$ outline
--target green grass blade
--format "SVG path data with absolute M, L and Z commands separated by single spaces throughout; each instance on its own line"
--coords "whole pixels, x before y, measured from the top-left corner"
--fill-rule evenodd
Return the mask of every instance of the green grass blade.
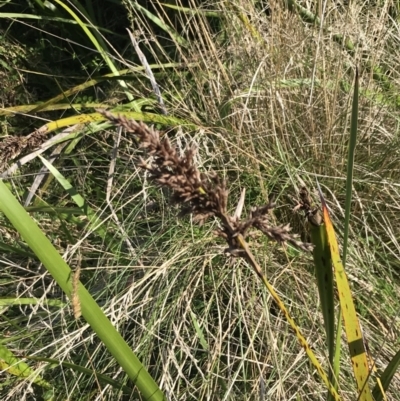
M 80 84 L 68 89 L 46 101 L 38 104 L 21 105 L 0 109 L 0 116 L 7 115 L 13 115 L 18 112 L 23 113 L 34 113 L 42 110 L 46 110 L 48 106 L 54 105 L 59 102 L 64 101 L 75 94 L 95 86 L 104 81 L 118 80 L 120 76 L 124 76 L 124 80 L 137 80 L 135 73 L 144 71 L 144 67 L 140 66 L 130 66 L 130 68 L 121 70 L 118 71 L 118 77 L 113 73 L 109 73 L 86 81 Z M 157 70 L 169 70 L 191 68 L 198 66 L 198 63 L 165 63 L 163 64 L 159 63 L 149 65 L 152 71 Z
M 387 390 L 397 370 L 400 365 L 400 349 L 392 359 L 380 377 L 380 381 L 385 392 Z M 380 387 L 378 382 L 373 389 L 373 395 L 376 401 L 382 401 L 383 397 Z
M 62 186 L 65 190 L 71 197 L 79 208 L 81 209 L 82 213 L 88 217 L 89 222 L 91 230 L 98 233 L 104 240 L 107 236 L 107 230 L 104 226 L 102 221 L 88 204 L 84 198 L 83 198 L 63 175 L 50 163 L 46 159 L 39 155 L 42 162 L 51 173 Z
M 210 17 L 219 18 L 224 14 L 220 11 L 211 11 L 200 9 L 195 9 L 181 6 L 173 5 L 175 4 L 159 3 L 164 7 L 169 8 L 180 12 L 192 15 L 201 15 L 205 17 Z
M 207 351 L 209 350 L 208 344 L 206 340 L 202 329 L 198 321 L 195 313 L 191 312 L 191 317 L 193 324 L 195 328 L 196 333 L 199 339 L 201 345 L 204 350 Z
M 143 7 L 135 1 L 136 2 L 131 2 L 131 4 L 135 9 L 139 11 L 159 27 L 170 35 L 173 40 L 178 44 L 186 48 L 190 47 L 189 46 L 189 43 L 172 28 L 169 26 L 163 21 L 158 17 L 151 13 L 150 11 Z
M 351 125 L 350 132 L 350 138 L 348 151 L 347 168 L 346 193 L 345 218 L 344 231 L 343 258 L 343 264 L 345 267 L 346 261 L 349 232 L 351 208 L 352 191 L 353 183 L 354 159 L 355 150 L 357 137 L 358 123 L 358 113 L 359 83 L 358 68 L 356 68 L 356 72 L 354 90 L 352 106 Z
M 60 300 L 50 299 L 45 300 L 36 298 L 0 298 L 0 307 L 9 306 L 33 305 L 44 304 L 47 306 L 62 307 L 66 306 L 66 304 Z
M 11 246 L 1 241 L 0 242 L 0 251 L 2 251 L 8 253 L 13 253 L 18 255 L 20 256 L 31 257 L 35 256 L 32 253 L 27 250 L 23 249 L 19 247 Z
M 332 264 L 330 250 L 324 223 L 318 226 L 311 224 L 310 225 L 311 242 L 315 245 L 313 253 L 317 283 L 323 316 L 326 334 L 326 338 L 329 354 L 329 361 L 331 368 L 333 365 L 334 355 L 335 333 L 334 299 L 333 278 Z
M 29 19 L 45 21 L 51 21 L 63 23 L 67 23 L 73 25 L 79 24 L 75 21 L 70 19 L 64 18 L 47 16 L 43 15 L 26 14 L 20 13 L 0 13 L 0 18 L 8 19 L 16 19 L 14 20 L 23 19 Z M 94 28 L 105 33 L 114 34 L 114 32 L 108 29 L 98 26 L 94 26 L 90 24 L 84 23 L 85 26 L 89 28 Z
M 199 127 L 187 121 L 171 116 L 167 116 L 150 113 L 137 112 L 115 111 L 116 114 L 139 121 L 142 121 L 148 123 L 156 123 L 168 126 L 185 126 L 190 129 L 197 129 Z M 45 132 L 49 133 L 68 126 L 78 124 L 84 124 L 102 122 L 107 120 L 101 113 L 91 113 L 89 114 L 82 114 L 69 117 L 47 123 L 38 129 L 38 132 Z
M 334 287 L 331 253 L 327 237 L 327 233 L 320 210 L 314 206 L 308 191 L 304 186 L 299 194 L 301 200 L 299 206 L 306 214 L 309 224 L 309 228 L 311 240 L 314 246 L 313 252 L 314 268 L 324 323 L 328 353 L 329 367 L 329 380 L 337 392 L 338 384 L 337 376 L 334 372 L 335 342 Z M 332 392 L 328 392 L 327 400 L 329 401 L 334 399 Z
M 135 384 L 146 400 L 153 401 L 166 401 L 165 397 L 153 379 L 127 344 L 108 319 L 83 285 L 79 282 L 77 294 L 81 305 L 82 315 L 129 377 Z M 0 180 L 0 209 L 10 221 L 21 236 L 40 260 L 68 297 L 72 299 L 71 269 L 43 233 L 8 189 L 4 182 Z
M 96 371 L 86 368 L 82 366 L 71 363 L 64 361 L 52 358 L 32 357 L 27 356 L 27 359 L 30 360 L 47 362 L 52 365 L 61 366 L 83 374 L 87 376 L 91 376 L 94 375 L 98 381 L 112 386 L 113 387 L 122 391 L 126 395 L 132 394 L 132 388 L 128 387 L 104 374 L 97 373 Z
M 115 252 L 115 248 L 119 246 L 115 242 L 113 238 L 104 222 L 89 205 L 87 201 L 82 197 L 65 177 L 49 162 L 41 156 L 39 156 L 42 162 L 52 175 L 70 196 L 82 212 L 82 214 L 86 216 L 89 222 L 90 231 L 96 232 L 103 240 L 109 244 L 111 251 Z M 121 234 L 120 230 L 115 225 L 114 221 L 110 220 L 110 225 L 114 228 L 116 232 Z M 73 146 L 74 142 L 73 140 L 69 146 Z
M 342 316 L 340 308 L 339 307 L 339 312 L 337 316 L 337 326 L 336 331 L 335 348 L 335 352 L 333 366 L 333 371 L 334 377 L 336 381 L 333 383 L 336 389 L 338 388 L 340 369 L 341 352 L 341 348 L 342 342 L 341 344 L 342 326 Z M 328 400 L 329 401 L 330 397 Z
M 101 45 L 94 35 L 93 35 L 88 27 L 82 21 L 74 11 L 63 2 L 60 0 L 53 0 L 58 4 L 66 10 L 74 19 L 79 25 L 91 41 L 106 63 L 115 76 L 119 76 L 119 72 L 117 68 L 114 64 L 111 58 L 109 57 L 104 43 Z M 131 102 L 133 100 L 133 96 L 130 92 L 126 83 L 122 80 L 119 81 L 119 83 L 124 90 L 127 97 Z

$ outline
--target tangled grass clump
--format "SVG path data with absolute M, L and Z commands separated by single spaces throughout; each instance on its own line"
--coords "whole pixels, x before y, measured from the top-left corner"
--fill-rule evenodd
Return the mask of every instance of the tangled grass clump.
M 249 229 L 254 228 L 260 231 L 270 239 L 280 243 L 288 243 L 305 251 L 313 250 L 313 245 L 298 240 L 296 235 L 290 233 L 291 229 L 289 224 L 277 226 L 272 226 L 269 221 L 269 212 L 275 205 L 272 201 L 261 207 L 253 207 L 248 218 L 242 221 L 239 216 L 230 216 L 227 209 L 228 205 L 228 191 L 226 182 L 222 181 L 215 172 L 207 175 L 200 172 L 194 163 L 195 148 L 187 149 L 183 157 L 179 156 L 167 137 L 160 138 L 160 132 L 149 127 L 142 122 L 137 122 L 122 116 L 116 116 L 104 110 L 99 110 L 104 116 L 117 125 L 121 126 L 127 131 L 136 135 L 140 142 L 140 147 L 146 150 L 148 155 L 152 157 L 152 161 L 146 161 L 141 156 L 139 166 L 150 173 L 150 177 L 158 186 L 170 188 L 173 201 L 182 205 L 183 214 L 193 213 L 195 220 L 202 222 L 211 216 L 219 219 L 222 226 L 216 233 L 227 241 L 229 245 L 229 251 L 233 254 L 243 254 L 243 247 L 238 243 L 237 238 L 239 234 L 245 239 L 249 234 Z
M 298 240 L 296 235 L 290 234 L 290 225 L 271 226 L 268 218 L 270 210 L 275 206 L 271 199 L 267 204 L 261 207 L 253 207 L 248 218 L 241 221 L 240 217 L 244 203 L 243 195 L 240 200 L 233 216 L 228 213 L 228 191 L 226 183 L 220 180 L 217 174 L 213 173 L 207 176 L 200 173 L 194 163 L 195 150 L 192 148 L 186 151 L 183 157 L 179 156 L 176 150 L 170 143 L 167 137 L 160 138 L 160 133 L 144 124 L 121 116 L 116 116 L 104 110 L 98 111 L 115 124 L 136 135 L 140 143 L 140 147 L 144 148 L 153 160 L 147 161 L 140 157 L 139 167 L 148 171 L 152 180 L 161 187 L 165 187 L 172 191 L 172 198 L 183 206 L 184 213 L 192 213 L 197 220 L 204 220 L 209 217 L 217 217 L 222 225 L 216 232 L 218 236 L 223 237 L 229 245 L 228 251 L 235 256 L 240 256 L 247 260 L 270 294 L 292 328 L 300 344 L 317 370 L 319 375 L 336 401 L 340 401 L 341 399 L 319 362 L 306 339 L 272 285 L 269 282 L 265 274 L 252 253 L 246 241 L 252 227 L 257 229 L 271 239 L 281 243 L 289 243 L 294 246 L 305 251 L 310 251 L 315 247 L 311 244 L 302 242 Z

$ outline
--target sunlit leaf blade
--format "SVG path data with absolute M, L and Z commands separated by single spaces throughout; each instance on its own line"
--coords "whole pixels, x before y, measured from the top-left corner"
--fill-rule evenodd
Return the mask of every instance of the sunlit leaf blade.
M 48 382 L 44 380 L 26 363 L 17 358 L 9 349 L 4 346 L 5 345 L 0 344 L 0 371 L 13 375 L 21 379 L 25 380 L 29 380 L 38 385 L 47 389 L 51 389 L 53 387 Z
M 380 378 L 380 381 L 384 391 L 387 391 L 392 380 L 396 372 L 400 365 L 400 349 L 387 366 Z M 384 398 L 382 392 L 380 388 L 379 383 L 377 383 L 372 391 L 375 401 L 380 401 Z
M 107 119 L 100 113 L 96 113 L 76 115 L 47 123 L 28 135 L 28 137 L 40 135 L 44 136 L 59 129 L 72 126 L 78 126 L 82 134 L 95 132 L 111 125 L 108 121 L 104 122 Z M 180 119 L 170 116 L 161 115 L 150 113 L 133 112 L 127 111 L 115 110 L 115 115 L 123 116 L 127 118 L 154 124 L 156 123 L 167 127 L 176 126 L 184 126 L 188 129 L 196 130 L 200 127 Z M 2 177 L 11 176 L 21 165 L 20 161 L 12 165 L 5 173 L 1 174 Z M 25 162 L 29 161 L 45 150 L 41 147 L 25 157 Z M 78 139 L 79 133 L 71 132 L 69 136 L 62 135 L 62 141 L 74 138 Z M 17 157 L 22 148 L 15 152 L 11 159 Z M 48 146 L 52 146 L 59 142 L 54 142 Z M 84 129 L 85 125 L 89 125 Z M 10 161 L 7 158 L 6 162 Z
M 372 371 L 374 372 L 375 376 L 378 376 L 378 372 L 376 366 L 375 361 L 373 360 L 369 350 L 368 347 L 367 342 L 366 345 L 367 355 L 369 359 L 369 366 L 372 367 Z M 384 390 L 380 377 L 376 377 L 376 381 L 377 381 L 376 385 L 374 389 L 375 390 L 376 387 L 378 387 L 381 395 L 383 397 L 383 401 L 387 401 L 386 391 Z M 373 390 L 373 393 L 374 395 L 374 391 Z
M 361 328 L 357 316 L 349 284 L 340 256 L 339 249 L 334 230 L 329 214 L 328 208 L 319 185 L 318 185 L 321 201 L 324 220 L 333 263 L 342 314 L 354 373 L 356 379 L 359 396 L 360 401 L 373 401 L 372 395 L 368 384 L 369 372 L 367 356 L 365 351 Z
M 179 119 L 172 116 L 167 116 L 148 113 L 117 111 L 114 113 L 137 121 L 142 121 L 148 123 L 157 123 L 169 126 L 185 126 L 188 128 L 194 129 L 198 128 L 197 126 L 184 120 Z M 76 124 L 86 124 L 100 122 L 107 120 L 102 114 L 95 112 L 97 113 L 83 114 L 77 115 L 50 122 L 44 125 L 37 130 L 40 132 L 47 132 L 49 133 L 61 128 Z

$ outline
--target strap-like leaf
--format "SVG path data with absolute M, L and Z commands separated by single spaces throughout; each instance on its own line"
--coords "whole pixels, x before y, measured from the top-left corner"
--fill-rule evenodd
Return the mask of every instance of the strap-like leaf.
M 329 358 L 330 366 L 333 367 L 334 349 L 334 340 L 335 336 L 334 325 L 335 325 L 334 312 L 333 273 L 329 245 L 327 238 L 326 229 L 324 224 L 318 225 L 320 226 L 310 224 L 311 242 L 315 245 L 313 253 L 315 268 L 315 272 L 323 316 L 326 334 L 326 338 L 329 354 Z
M 347 277 L 342 262 L 340 258 L 339 249 L 334 230 L 326 203 L 319 186 L 319 190 L 324 218 L 335 274 L 339 297 L 340 304 L 343 316 L 344 323 L 354 374 L 356 379 L 359 396 L 360 401 L 373 401 L 372 395 L 368 383 L 369 371 L 367 357 L 364 346 L 361 328 L 357 317 L 351 292 Z
M 373 390 L 373 394 L 376 401 L 381 401 L 384 395 L 382 394 L 381 385 L 385 392 L 388 388 L 392 380 L 397 369 L 400 365 L 400 349 L 392 359 L 382 374 L 380 380 L 381 386 L 378 382 Z

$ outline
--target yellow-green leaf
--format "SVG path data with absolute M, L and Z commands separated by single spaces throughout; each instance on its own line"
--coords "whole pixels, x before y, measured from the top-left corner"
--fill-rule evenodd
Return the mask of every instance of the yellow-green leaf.
M 52 388 L 51 384 L 50 384 L 43 379 L 26 363 L 17 358 L 10 350 L 3 345 L 0 344 L 0 370 L 16 376 L 21 379 L 28 379 L 40 386 L 48 389 Z
M 86 124 L 104 121 L 108 119 L 101 114 L 96 112 L 96 113 L 85 114 L 77 115 L 50 122 L 38 129 L 39 132 L 51 132 L 61 128 L 76 124 Z M 147 123 L 157 123 L 172 126 L 177 126 L 182 125 L 194 129 L 199 128 L 195 125 L 171 116 L 166 116 L 149 113 L 133 112 L 127 112 L 123 111 L 114 113 L 138 121 L 143 121 Z
M 349 284 L 345 270 L 340 257 L 339 249 L 333 226 L 330 218 L 328 209 L 320 187 L 319 189 L 323 214 L 334 269 L 342 314 L 349 347 L 350 355 L 354 373 L 356 379 L 359 396 L 359 401 L 373 401 L 372 395 L 368 384 L 369 372 L 367 356 L 365 350 L 361 328 L 357 316 Z

